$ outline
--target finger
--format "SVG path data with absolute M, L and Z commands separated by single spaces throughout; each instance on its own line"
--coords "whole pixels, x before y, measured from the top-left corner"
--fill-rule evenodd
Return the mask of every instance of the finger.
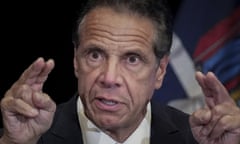
M 227 90 L 224 86 L 212 72 L 208 72 L 206 76 L 206 80 L 208 85 L 207 86 L 213 91 L 211 91 L 213 96 L 214 96 L 216 104 L 220 104 L 224 102 L 228 102 L 233 103 L 235 104 L 229 94 Z
M 235 130 L 237 134 L 238 133 L 239 133 L 240 118 L 239 117 L 235 117 L 230 115 L 226 115 L 220 119 L 219 120 L 216 124 L 211 133 L 209 137 L 212 140 L 220 138 L 225 132 L 229 132 L 234 133 Z M 236 131 L 237 129 L 238 131 L 238 132 Z
M 10 96 L 16 99 L 21 99 L 30 105 L 33 106 L 32 99 L 32 94 L 33 92 L 31 88 L 27 85 L 20 85 L 20 86 L 13 89 L 10 94 L 11 94 Z
M 43 85 L 46 80 L 48 76 L 48 75 L 54 67 L 54 61 L 51 59 L 46 62 L 45 62 L 43 58 L 40 57 L 27 68 L 23 73 L 19 79 L 16 83 L 16 85 L 26 84 L 30 86 L 32 86 L 33 89 L 37 91 L 41 90 Z
M 3 115 L 6 114 L 4 115 L 12 116 L 21 115 L 27 117 L 36 117 L 34 116 L 38 115 L 38 110 L 33 107 L 21 99 L 15 99 L 11 97 L 10 97 L 3 99 L 3 101 L 1 103 L 1 110 L 3 111 Z
M 220 104 L 224 102 L 229 102 L 233 104 L 235 104 L 234 102 L 228 93 L 228 92 L 224 86 L 223 85 L 212 72 L 208 72 L 205 77 L 201 72 L 197 72 L 196 75 L 196 79 L 198 80 L 199 84 L 202 88 L 203 91 L 205 95 L 205 99 L 208 106 L 211 108 L 218 104 Z
M 47 94 L 43 93 L 35 92 L 33 96 L 33 102 L 36 107 L 43 110 L 50 112 L 55 112 L 56 108 L 56 104 L 54 102 Z
M 51 59 L 47 61 L 46 60 L 44 68 L 42 70 L 40 74 L 39 72 L 39 75 L 34 78 L 30 79 L 29 78 L 30 82 L 32 79 L 33 86 L 32 84 L 32 88 L 36 91 L 42 91 L 42 86 L 43 88 L 44 83 L 47 79 L 49 74 L 52 70 L 54 67 L 54 61 Z
M 192 115 L 190 117 L 190 123 L 191 127 L 198 127 L 204 125 L 206 125 L 211 119 L 212 115 L 210 110 L 206 108 L 202 109 L 200 109 L 192 113 Z
M 211 96 L 211 94 L 210 90 L 207 86 L 206 81 L 206 77 L 203 73 L 198 71 L 197 73 L 196 71 L 196 79 L 198 82 L 203 92 L 205 97 L 205 101 L 208 107 L 210 108 L 214 107 L 215 104 Z
M 240 109 L 236 106 L 231 105 L 228 103 L 221 107 L 223 108 L 218 110 L 223 114 L 219 120 L 218 120 L 213 128 L 211 133 L 209 137 L 211 139 L 217 139 L 226 133 L 226 132 L 235 135 L 240 139 Z
M 19 79 L 19 84 L 30 84 L 30 85 L 32 84 L 30 80 L 40 74 L 45 64 L 44 59 L 41 57 L 36 60 L 24 71 Z
M 16 112 L 18 114 L 22 114 L 27 116 L 31 116 L 31 112 L 34 107 L 32 100 L 32 94 L 33 92 L 31 88 L 27 85 L 21 85 L 17 87 L 14 87 L 6 93 L 5 97 L 2 104 L 6 106 L 5 108 L 10 108 L 9 111 L 12 112 Z M 13 107 L 11 110 L 11 106 Z M 29 113 L 30 115 L 26 114 Z M 19 110 L 21 111 L 16 111 Z M 29 110 L 30 112 L 27 111 Z M 20 105 L 17 105 L 18 104 Z M 32 108 L 29 108 L 30 107 Z
M 211 136 L 212 135 L 217 136 L 215 135 L 220 136 L 218 135 L 224 131 L 220 131 L 216 132 L 215 129 L 219 124 L 218 124 L 221 119 L 226 116 L 231 115 L 236 116 L 240 114 L 239 109 L 235 106 L 234 106 L 230 103 L 223 103 L 223 104 L 215 106 L 215 107 L 211 109 L 212 118 L 211 119 L 208 123 L 203 126 L 202 133 L 209 136 L 209 135 Z M 214 134 L 215 133 L 217 134 Z
M 28 84 L 30 85 L 37 82 L 35 81 L 38 80 L 40 81 L 36 81 L 38 82 L 42 82 L 41 77 L 43 77 L 43 78 L 48 75 L 51 70 L 53 69 L 54 65 L 54 61 L 51 59 L 46 62 L 44 60 L 41 56 L 40 58 L 39 58 L 35 61 L 25 70 L 21 76 L 19 82 L 20 80 L 21 84 Z
M 45 66 L 41 73 L 39 75 L 38 79 L 36 81 L 37 83 L 41 83 L 45 82 L 50 72 L 51 72 L 54 67 L 54 61 L 52 59 L 48 59 L 50 60 L 46 61 Z

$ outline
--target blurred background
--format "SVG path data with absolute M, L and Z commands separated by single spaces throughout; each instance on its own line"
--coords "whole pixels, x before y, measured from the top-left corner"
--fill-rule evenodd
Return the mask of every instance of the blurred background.
M 194 74 L 195 70 L 200 70 L 204 72 L 213 71 L 218 77 L 227 89 L 234 100 L 240 107 L 240 0 L 176 0 L 168 0 L 174 19 L 174 33 L 170 65 L 168 65 L 167 74 L 161 89 L 155 92 L 154 99 L 161 101 L 162 103 L 171 105 L 184 111 L 190 113 L 204 104 L 203 95 L 200 88 L 195 80 Z M 77 91 L 77 84 L 73 72 L 73 47 L 71 39 L 72 29 L 79 10 L 84 3 L 84 0 L 66 1 L 46 1 L 13 1 L 1 2 L 1 39 L 0 60 L 1 64 L 0 77 L 0 98 L 2 98 L 7 89 L 18 79 L 21 74 L 37 57 L 41 56 L 46 59 L 53 58 L 56 63 L 56 67 L 50 75 L 44 87 L 44 91 L 48 93 L 58 104 L 69 99 Z
M 163 102 L 176 107 L 186 112 L 191 113 L 196 109 L 204 105 L 204 101 L 202 92 L 195 79 L 194 73 L 196 69 L 206 73 L 210 71 L 214 72 L 219 79 L 224 85 L 229 92 L 231 96 L 240 107 L 240 0 L 203 0 L 199 1 L 193 0 L 182 0 L 179 4 L 175 12 L 174 21 L 174 33 L 171 57 L 166 78 L 162 88 L 156 92 L 156 99 Z

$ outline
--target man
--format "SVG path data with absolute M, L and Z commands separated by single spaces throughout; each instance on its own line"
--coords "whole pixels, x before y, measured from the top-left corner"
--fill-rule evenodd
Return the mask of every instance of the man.
M 190 116 L 173 108 L 159 105 L 157 102 L 151 101 L 154 90 L 160 88 L 166 71 L 171 42 L 171 27 L 163 4 L 157 4 L 150 0 L 96 0 L 89 3 L 83 13 L 78 22 L 76 33 L 74 39 L 75 48 L 74 55 L 74 72 L 78 80 L 78 93 L 69 102 L 59 105 L 56 111 L 56 105 L 47 94 L 42 91 L 43 85 L 54 66 L 54 60 L 44 61 L 44 58 L 39 58 L 26 69 L 21 76 L 6 93 L 1 102 L 1 107 L 4 124 L 3 134 L 0 140 L 0 144 L 33 144 L 37 143 L 42 144 L 111 144 L 115 143 L 132 144 L 156 144 L 165 143 L 192 144 L 196 143 L 205 144 L 238 144 L 240 140 L 240 110 L 229 96 L 226 90 L 223 86 L 211 72 L 205 75 L 199 72 L 196 73 L 196 77 L 206 96 L 207 107 L 197 111 Z

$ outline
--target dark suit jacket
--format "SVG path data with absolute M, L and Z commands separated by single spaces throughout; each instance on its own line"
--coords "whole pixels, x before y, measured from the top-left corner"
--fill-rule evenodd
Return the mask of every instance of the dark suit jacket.
M 194 139 L 191 132 L 188 120 L 188 115 L 173 108 L 166 106 L 161 106 L 159 103 L 152 101 L 152 113 L 151 134 L 150 143 L 153 144 L 195 144 L 197 143 Z M 83 144 L 81 130 L 78 119 L 77 112 L 77 96 L 75 96 L 67 102 L 58 106 L 53 123 L 52 127 L 40 138 L 38 144 Z

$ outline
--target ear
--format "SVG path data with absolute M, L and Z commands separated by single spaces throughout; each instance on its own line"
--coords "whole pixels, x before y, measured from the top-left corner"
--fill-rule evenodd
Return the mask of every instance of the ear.
M 78 66 L 77 53 L 77 49 L 75 46 L 74 51 L 74 56 L 73 60 L 74 68 L 74 73 L 77 78 L 78 78 L 78 71 L 79 67 L 78 69 L 79 64 Z
M 165 76 L 167 67 L 168 65 L 169 60 L 169 56 L 167 55 L 166 55 L 161 59 L 160 60 L 159 65 L 158 65 L 156 74 L 155 89 L 159 89 L 162 85 L 163 80 Z

